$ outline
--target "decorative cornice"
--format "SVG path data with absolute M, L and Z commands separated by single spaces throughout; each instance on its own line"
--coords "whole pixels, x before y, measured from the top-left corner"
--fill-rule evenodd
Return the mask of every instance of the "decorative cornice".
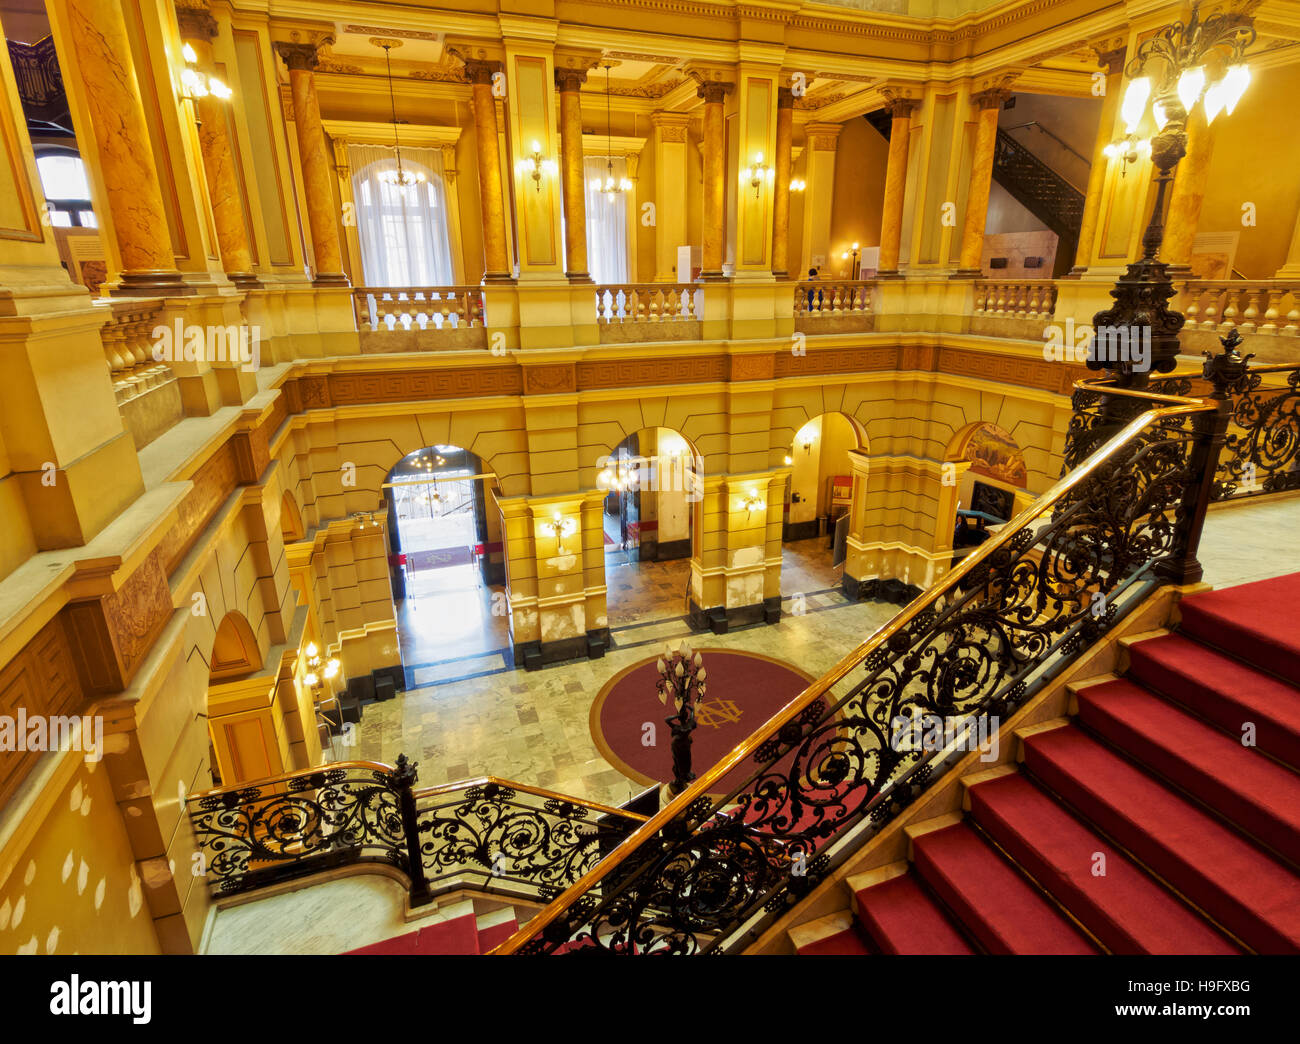
M 202 3 L 187 5 L 177 4 L 176 9 L 179 30 L 182 38 L 190 38 L 211 41 L 217 37 L 219 30 L 216 20 Z

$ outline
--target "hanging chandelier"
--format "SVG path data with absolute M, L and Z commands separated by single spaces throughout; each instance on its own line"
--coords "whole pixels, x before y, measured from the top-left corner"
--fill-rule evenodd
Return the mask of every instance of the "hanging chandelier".
M 594 189 L 603 193 L 612 199 L 616 197 L 618 193 L 631 191 L 633 184 L 627 177 L 616 179 L 613 172 L 612 155 L 611 111 L 610 106 L 610 72 L 611 64 L 606 63 L 604 67 L 606 74 L 607 143 L 607 175 L 604 179 L 598 178 L 593 179 L 591 184 Z
M 394 131 L 394 139 L 396 154 L 396 168 L 380 172 L 377 176 L 380 181 L 402 188 L 413 186 L 426 180 L 423 173 L 407 171 L 403 169 L 395 108 L 395 98 L 391 70 L 390 48 L 395 45 L 391 42 L 378 43 L 384 50 L 389 91 L 391 115 Z

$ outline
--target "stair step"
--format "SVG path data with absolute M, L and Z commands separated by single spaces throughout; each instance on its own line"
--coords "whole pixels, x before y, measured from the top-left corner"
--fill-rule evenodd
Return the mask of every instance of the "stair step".
M 1181 703 L 1236 737 L 1242 737 L 1244 723 L 1255 724 L 1257 747 L 1300 771 L 1300 689 L 1178 633 L 1132 644 L 1129 648 L 1130 666 L 1127 676 Z
M 1074 726 L 1028 737 L 1024 743 L 1026 768 L 1158 875 L 1254 949 L 1268 953 L 1300 953 L 1300 877 L 1185 798 L 1155 780 Z
M 478 946 L 478 929 L 475 917 L 471 913 L 427 925 L 415 931 L 349 952 L 360 955 L 476 955 L 480 952 Z
M 945 912 L 928 894 L 914 871 L 854 891 L 854 907 L 863 929 L 880 951 L 887 954 L 934 955 L 972 954 L 976 952 L 953 924 Z
M 788 933 L 798 955 L 806 956 L 827 956 L 868 955 L 870 952 L 863 940 L 850 912 L 842 911 L 790 929 Z
M 1186 635 L 1226 651 L 1261 669 L 1275 674 L 1294 685 L 1300 685 L 1300 630 L 1295 625 L 1295 607 L 1300 598 L 1300 573 L 1193 595 L 1180 602 L 1181 623 L 1178 630 Z
M 1300 776 L 1263 756 L 1129 680 L 1123 679 L 1079 693 L 1079 720 L 1121 750 L 1224 816 L 1228 821 L 1269 846 L 1296 865 L 1300 865 Z
M 967 824 L 960 824 L 920 836 L 913 843 L 917 871 L 934 890 L 972 936 L 991 954 L 1091 954 L 1097 951 L 1088 939 L 1031 886 L 1027 880 Z
M 485 954 L 514 934 L 519 928 L 517 917 L 514 910 L 508 906 L 488 913 L 479 915 L 476 919 L 479 952 Z
M 1204 920 L 1022 774 L 973 784 L 968 793 L 972 815 L 977 823 L 1114 954 L 1231 954 L 1240 952 Z M 1104 876 L 1094 876 L 1098 854 L 1104 856 Z

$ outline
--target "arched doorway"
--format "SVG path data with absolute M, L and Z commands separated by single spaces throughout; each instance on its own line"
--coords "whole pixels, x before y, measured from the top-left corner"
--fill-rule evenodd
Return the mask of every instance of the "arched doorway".
M 230 611 L 221 619 L 215 634 L 209 660 L 207 709 L 209 729 L 210 767 L 214 785 L 226 785 L 276 776 L 285 767 L 277 741 L 279 737 L 270 702 L 248 697 L 251 691 L 244 682 L 263 668 L 263 657 L 256 635 L 246 617 L 238 611 Z
M 840 581 L 847 539 L 849 515 L 853 501 L 854 475 L 849 454 L 867 449 L 866 433 L 858 423 L 840 412 L 827 412 L 809 419 L 795 433 L 783 462 L 792 469 L 787 487 L 783 533 L 782 593 L 786 595 L 807 594 L 835 587 Z
M 1010 433 L 990 422 L 975 422 L 960 430 L 950 444 L 945 455 L 946 462 L 968 464 L 956 479 L 958 488 L 953 517 L 953 565 L 982 543 L 1016 513 L 1016 497 L 1025 491 L 1029 477 L 1022 449 Z
M 500 542 L 499 521 L 487 511 L 489 476 L 479 456 L 461 447 L 446 444 L 427 447 L 407 455 L 392 468 L 385 483 L 390 550 L 390 572 L 401 654 L 408 688 L 479 671 L 472 661 L 504 651 L 509 645 L 505 592 L 499 558 Z
M 651 427 L 634 431 L 597 462 L 597 487 L 606 490 L 602 513 L 608 609 L 611 627 L 684 614 L 703 492 L 699 453 L 679 431 L 664 427 Z

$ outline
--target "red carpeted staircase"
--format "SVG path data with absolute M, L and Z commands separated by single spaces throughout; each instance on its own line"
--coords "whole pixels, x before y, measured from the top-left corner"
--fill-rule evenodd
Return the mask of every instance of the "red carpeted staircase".
M 350 951 L 348 955 L 475 955 L 486 954 L 517 931 L 519 926 L 516 912 L 510 908 L 504 908 L 488 914 L 476 914 L 470 910 L 460 915 L 378 943 Z
M 789 932 L 800 954 L 912 953 L 1129 954 L 1300 953 L 1300 629 L 1294 623 L 1300 592 L 1299 574 L 1192 596 L 1180 602 L 1182 619 L 1177 632 L 1129 644 L 1130 666 L 1125 676 L 1077 689 L 1078 714 L 1067 723 L 1020 733 L 1022 765 L 970 778 L 962 818 L 913 826 L 911 861 L 849 879 L 854 914 L 828 917 L 819 938 L 813 924 Z

